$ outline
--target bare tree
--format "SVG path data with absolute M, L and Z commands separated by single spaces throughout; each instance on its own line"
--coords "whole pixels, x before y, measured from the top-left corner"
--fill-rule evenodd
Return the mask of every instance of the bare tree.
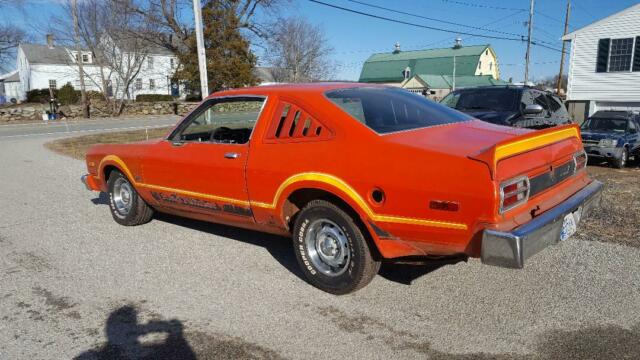
M 20 28 L 14 25 L 8 24 L 0 24 L 0 69 L 6 70 L 5 68 L 8 63 L 12 63 L 14 59 L 15 54 L 15 50 L 18 46 L 26 37 L 26 33 Z
M 276 81 L 285 82 L 294 82 L 315 81 L 328 78 L 333 75 L 333 64 L 330 57 L 333 50 L 329 45 L 324 33 L 320 27 L 312 24 L 306 20 L 301 18 L 280 19 L 273 27 L 273 33 L 268 39 L 265 57 L 268 64 L 276 68 L 274 75 Z
M 77 61 L 83 61 L 81 51 L 87 51 L 91 53 L 92 63 L 83 67 L 81 73 L 83 78 L 101 91 L 104 100 L 113 115 L 120 115 L 124 108 L 126 100 L 131 99 L 131 89 L 134 81 L 140 72 L 149 52 L 151 45 L 146 39 L 158 34 L 147 18 L 134 11 L 130 3 L 123 0 L 115 1 L 85 0 L 77 3 L 78 24 L 77 29 L 78 41 L 84 50 L 78 50 Z M 54 20 L 56 33 L 63 43 L 74 44 L 76 35 L 73 25 L 69 23 L 70 16 L 63 16 Z M 70 15 L 74 13 L 73 4 L 63 4 L 66 15 Z M 72 63 L 73 68 L 80 68 L 77 63 Z
M 13 62 L 15 54 L 15 50 L 18 46 L 20 42 L 24 41 L 28 37 L 23 29 L 4 20 L 2 20 L 0 24 L 0 70 L 6 71 L 7 65 Z M 22 1 L 0 0 L 0 12 L 5 8 L 12 6 L 17 6 L 21 5 Z
M 188 51 L 188 40 L 193 30 L 191 23 L 193 16 L 191 12 L 192 4 L 191 0 L 151 0 L 134 2 L 130 0 L 113 0 L 128 6 L 131 10 L 144 17 L 146 21 L 154 25 L 157 31 L 168 36 L 153 36 L 148 40 L 165 47 L 176 53 L 183 53 Z M 235 12 L 239 20 L 239 26 L 260 39 L 267 39 L 269 32 L 269 25 L 257 19 L 256 14 L 262 12 L 265 16 L 260 18 L 269 18 L 278 13 L 282 6 L 289 4 L 291 0 L 204 0 L 202 6 L 206 7 L 207 3 L 217 2 Z
M 87 101 L 87 97 L 85 84 L 84 67 L 81 54 L 82 53 L 80 43 L 80 32 L 79 28 L 77 0 L 71 0 L 71 9 L 73 22 L 74 36 L 74 41 L 77 54 L 80 54 L 77 58 L 79 77 L 80 81 L 81 95 L 81 101 L 83 113 L 83 118 L 89 118 L 90 115 L 89 110 L 89 106 Z

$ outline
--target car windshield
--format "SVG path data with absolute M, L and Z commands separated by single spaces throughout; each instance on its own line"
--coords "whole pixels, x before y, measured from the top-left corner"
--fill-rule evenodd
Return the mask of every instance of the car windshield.
M 469 116 L 429 100 L 419 95 L 413 94 L 405 90 L 387 87 L 371 88 L 363 87 L 333 90 L 326 93 L 327 97 L 342 110 L 358 121 L 380 134 L 400 131 L 471 120 Z
M 497 88 L 499 89 L 489 89 L 483 88 L 481 89 L 468 89 L 460 91 L 452 92 L 442 99 L 441 103 L 455 109 L 462 111 L 517 111 L 517 98 L 518 92 L 513 89 Z
M 624 119 L 593 118 L 589 118 L 581 127 L 584 131 L 585 130 L 601 132 L 625 132 L 627 128 L 627 124 L 628 120 Z

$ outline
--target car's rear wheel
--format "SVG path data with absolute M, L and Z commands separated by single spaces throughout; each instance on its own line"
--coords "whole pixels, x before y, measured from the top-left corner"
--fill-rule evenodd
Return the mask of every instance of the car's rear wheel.
M 627 165 L 628 159 L 628 150 L 626 147 L 622 149 L 622 152 L 619 158 L 614 159 L 612 163 L 614 167 L 619 169 L 623 168 Z
M 107 183 L 108 187 L 109 203 L 111 213 L 115 221 L 122 225 L 129 226 L 140 225 L 149 222 L 153 216 L 153 210 L 139 195 L 131 183 L 120 171 L 113 170 L 110 175 Z
M 306 277 L 311 284 L 327 292 L 339 295 L 355 291 L 367 285 L 376 275 L 380 266 L 380 262 L 375 260 L 363 233 L 350 215 L 332 203 L 322 200 L 315 200 L 310 202 L 301 210 L 296 219 L 293 236 L 294 250 L 299 264 Z

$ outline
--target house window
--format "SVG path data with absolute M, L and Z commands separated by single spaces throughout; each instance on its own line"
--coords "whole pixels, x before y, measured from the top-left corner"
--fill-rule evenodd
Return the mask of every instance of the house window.
M 482 63 L 480 60 L 478 63 L 478 68 L 481 68 L 482 67 Z
M 149 88 L 150 90 L 154 90 L 155 88 L 155 80 L 153 79 L 149 79 Z
M 634 38 L 624 38 L 622 39 L 612 39 L 611 44 L 609 64 L 609 71 L 612 72 L 626 71 L 630 71 L 631 67 L 631 63 L 633 48 Z
M 89 61 L 89 55 L 87 54 L 82 54 L 82 62 L 84 63 L 88 63 Z
M 491 61 L 489 64 L 489 70 L 492 70 L 492 66 L 493 64 Z
M 154 60 L 153 62 L 153 57 L 148 57 L 148 61 L 147 68 L 149 69 L 153 69 L 154 63 L 153 65 Z
M 141 90 L 142 88 L 142 79 L 139 78 L 135 80 L 135 90 Z
M 49 80 L 49 88 L 52 89 L 57 89 L 57 84 L 56 80 Z
M 171 58 L 170 61 L 170 67 L 172 70 L 175 66 L 175 63 L 173 58 Z

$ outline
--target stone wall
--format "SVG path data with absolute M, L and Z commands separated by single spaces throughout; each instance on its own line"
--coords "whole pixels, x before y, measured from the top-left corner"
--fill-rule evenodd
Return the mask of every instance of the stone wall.
M 199 104 L 192 102 L 132 102 L 127 103 L 123 112 L 122 116 L 156 115 L 175 114 L 182 116 L 189 112 Z M 49 110 L 49 104 L 26 103 L 18 105 L 4 106 L 0 107 L 0 123 L 42 121 L 42 113 Z M 91 118 L 110 116 L 105 102 L 99 102 L 94 100 L 91 105 Z M 80 118 L 82 115 L 82 107 L 79 105 L 68 105 L 66 106 L 61 106 L 59 110 L 63 112 L 67 118 Z

